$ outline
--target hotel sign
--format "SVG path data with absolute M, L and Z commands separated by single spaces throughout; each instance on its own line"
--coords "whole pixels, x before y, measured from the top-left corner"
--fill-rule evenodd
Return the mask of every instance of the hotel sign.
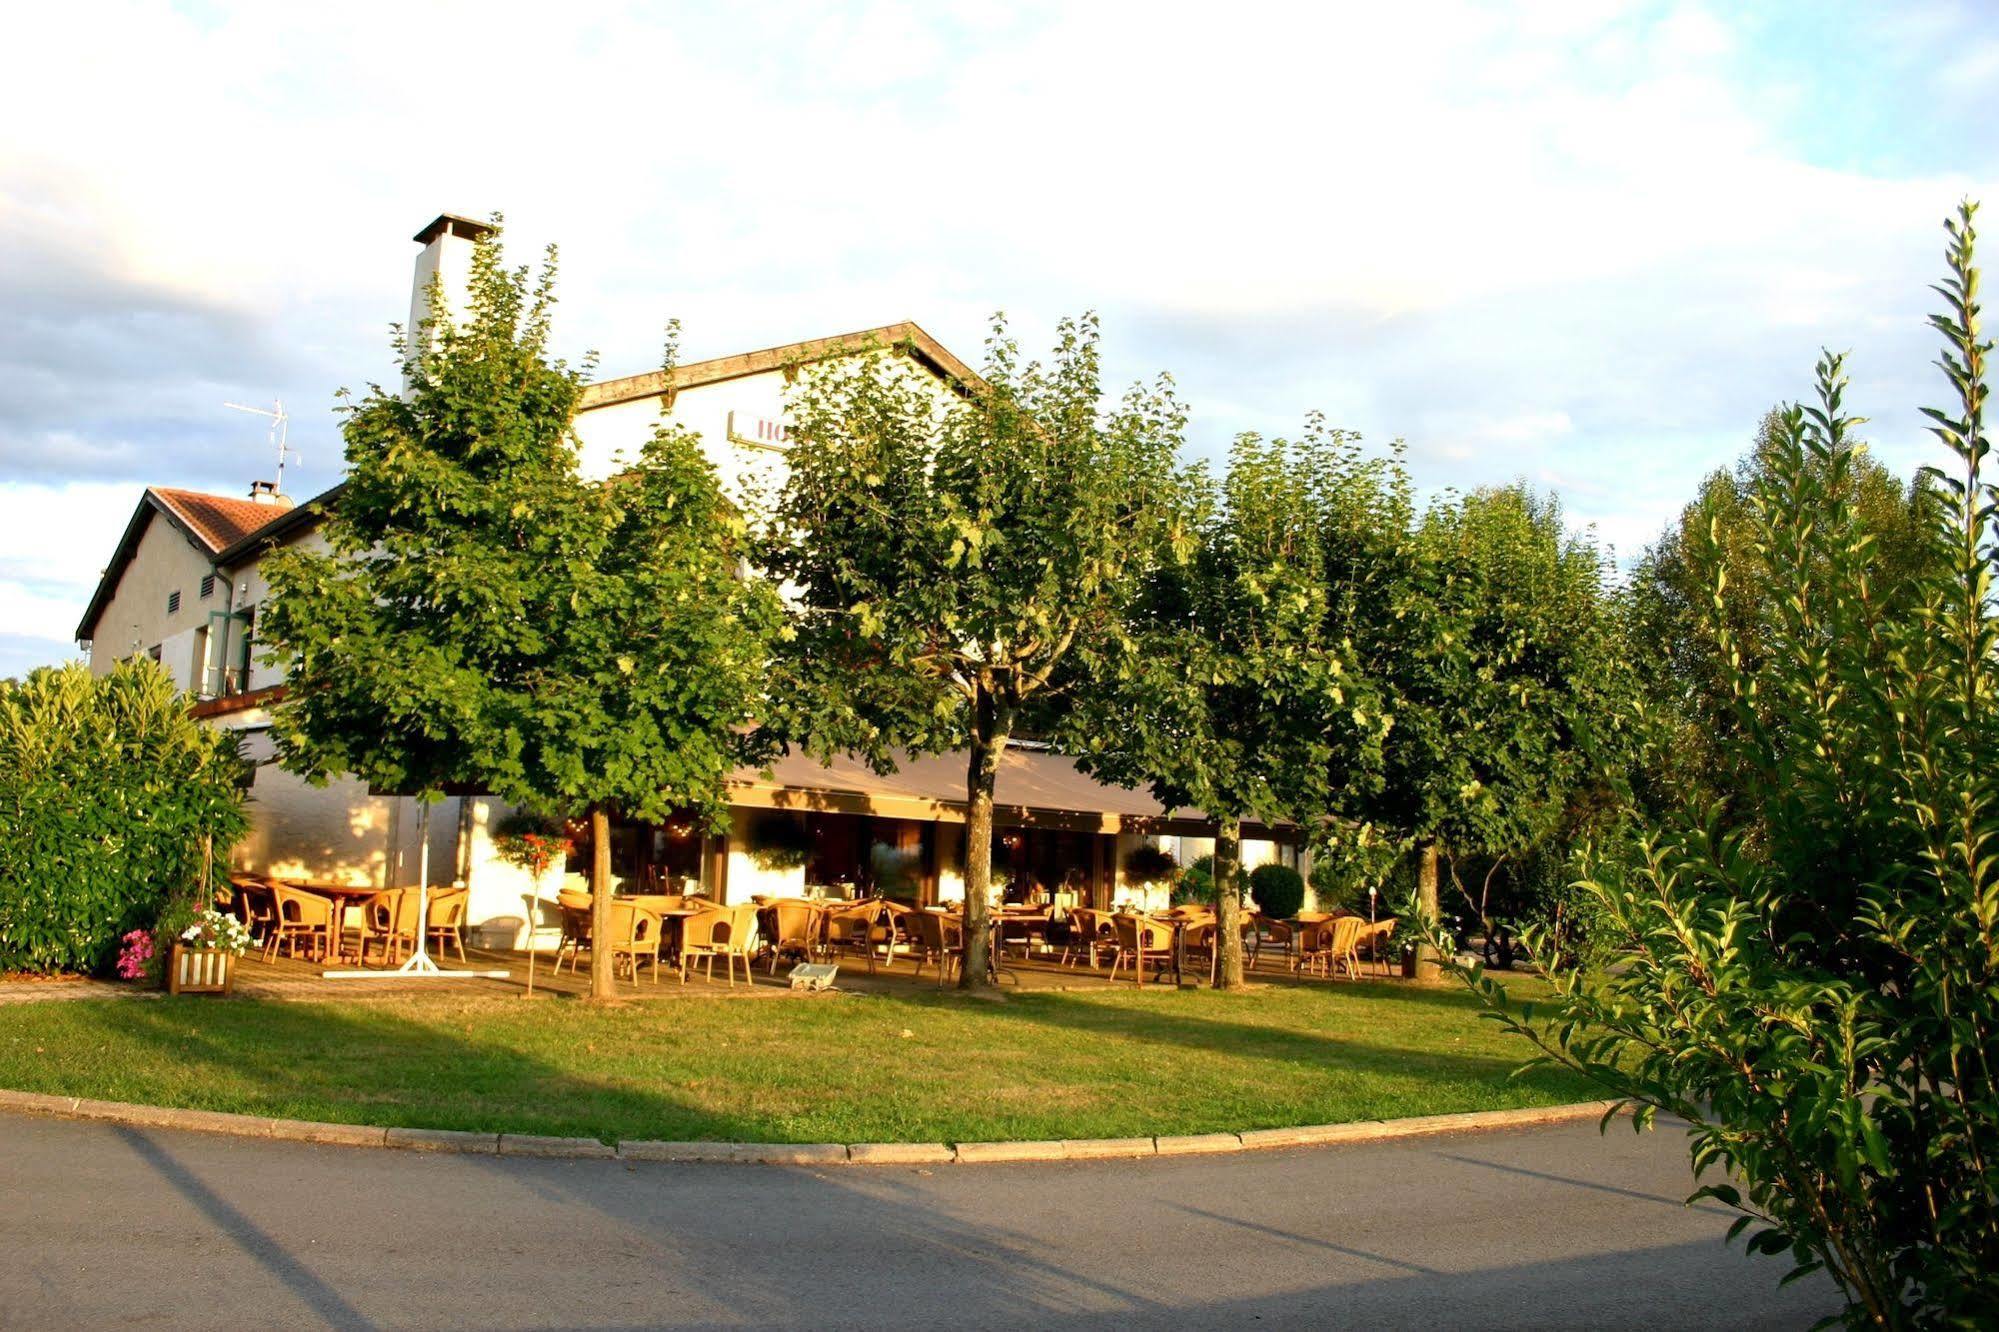
M 788 448 L 790 442 L 789 428 L 783 421 L 731 410 L 728 417 L 727 433 L 731 441 L 746 446 L 781 452 Z

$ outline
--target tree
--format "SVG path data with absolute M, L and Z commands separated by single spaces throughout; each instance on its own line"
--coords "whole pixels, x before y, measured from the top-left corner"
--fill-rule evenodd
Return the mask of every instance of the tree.
M 821 757 L 846 749 L 888 772 L 898 748 L 917 753 L 967 748 L 965 988 L 985 984 L 994 786 L 1003 752 L 1022 725 L 1044 726 L 1048 708 L 1122 652 L 1142 577 L 1177 536 L 1176 456 L 1185 417 L 1167 381 L 1132 389 L 1114 411 L 1101 407 L 1097 321 L 1063 321 L 1050 363 L 1023 362 L 1002 321 L 995 321 L 981 378 L 943 397 L 901 358 L 882 350 L 836 359 L 804 377 L 792 395 L 793 439 L 782 489 L 771 499 L 759 546 L 761 565 L 795 592 L 777 697 L 788 737 Z
M 607 484 L 582 478 L 572 425 L 583 374 L 548 356 L 555 264 L 552 248 L 538 280 L 504 267 L 496 237 L 477 245 L 463 321 L 440 315 L 397 349 L 407 386 L 399 396 L 375 387 L 345 414 L 347 483 L 323 524 L 327 553 L 292 547 L 265 562 L 273 592 L 261 622 L 271 657 L 286 664 L 288 691 L 274 723 L 284 763 L 318 780 L 342 771 L 430 802 L 454 785 L 473 785 L 535 810 L 587 813 L 593 835 L 594 938 L 610 940 L 610 814 L 657 820 L 678 809 L 719 819 L 729 772 L 762 754 L 755 732 L 765 641 L 776 625 L 773 593 L 739 576 L 741 526 L 692 434 L 663 418 L 637 458 Z M 593 949 L 592 995 L 614 993 L 609 947 Z
M 1321 540 L 1331 593 L 1324 640 L 1348 651 L 1387 728 L 1381 735 L 1357 729 L 1335 748 L 1332 815 L 1339 824 L 1380 830 L 1417 851 L 1419 908 L 1437 915 L 1441 855 L 1514 861 L 1545 841 L 1592 786 L 1617 782 L 1628 753 L 1628 733 L 1617 701 L 1631 688 L 1602 556 L 1589 538 L 1567 531 L 1558 502 L 1519 485 L 1445 497 L 1417 518 L 1400 457 L 1364 459 L 1353 436 L 1333 433 L 1313 464 Z M 1435 958 L 1423 956 L 1418 974 L 1436 977 Z
M 1776 585 L 1782 571 L 1772 569 L 1756 538 L 1755 497 L 1782 451 L 1783 412 L 1775 409 L 1763 418 L 1751 448 L 1732 469 L 1718 469 L 1704 480 L 1696 498 L 1644 554 L 1631 574 L 1629 639 L 1641 647 L 1648 668 L 1641 677 L 1651 722 L 1660 732 L 1640 772 L 1640 797 L 1653 814 L 1663 814 L 1691 800 L 1707 800 L 1739 786 L 1742 774 L 1721 770 L 1720 753 L 1735 727 L 1735 709 L 1711 621 L 1714 580 L 1725 576 L 1731 590 L 1722 613 L 1733 644 L 1752 670 L 1765 658 L 1769 636 L 1782 614 Z M 1866 564 L 1878 598 L 1895 613 L 1905 613 L 1932 545 L 1924 514 L 1926 484 L 1920 476 L 1907 485 L 1856 446 L 1838 480 L 1838 502 L 1851 504 L 1873 538 Z
M 1768 582 L 1746 588 L 1722 576 L 1721 525 L 1711 527 L 1702 556 L 1716 572 L 1700 613 L 1732 714 L 1716 767 L 1740 783 L 1720 801 L 1655 821 L 1632 863 L 1607 862 L 1586 884 L 1618 942 L 1609 967 L 1567 966 L 1532 938 L 1556 988 L 1551 1002 L 1510 1009 L 1503 988 L 1473 967 L 1463 977 L 1547 1061 L 1582 1071 L 1637 1108 L 1640 1125 L 1662 1110 L 1689 1124 L 1695 1170 L 1725 1175 L 1697 1192 L 1743 1212 L 1731 1235 L 1760 1223 L 1748 1249 L 1793 1257 L 1790 1279 L 1822 1268 L 1845 1295 L 1852 1326 L 1978 1326 L 1999 1303 L 1999 1067 L 1999 792 L 1990 761 L 1999 740 L 1999 615 L 1995 615 L 1992 542 L 1999 497 L 1989 479 L 1985 363 L 1970 203 L 1951 221 L 1944 312 L 1933 317 L 1954 402 L 1928 414 L 1953 466 L 1924 487 L 1922 557 L 1903 595 L 1889 597 L 1878 572 L 1876 520 L 1856 497 L 1857 455 L 1841 357 L 1821 360 L 1815 405 L 1786 409 L 1772 434 L 1768 461 L 1749 492 L 1749 531 Z M 1753 655 L 1736 636 L 1745 616 L 1763 632 Z
M 1370 724 L 1366 701 L 1350 696 L 1355 687 L 1342 652 L 1321 643 L 1327 596 L 1306 471 L 1293 445 L 1248 434 L 1235 441 L 1217 501 L 1202 476 L 1191 560 L 1158 564 L 1147 581 L 1129 651 L 1097 689 L 1080 692 L 1066 721 L 1070 746 L 1084 770 L 1124 785 L 1147 784 L 1165 807 L 1198 806 L 1218 824 L 1211 885 L 1217 912 L 1218 988 L 1240 988 L 1244 982 L 1240 924 L 1242 895 L 1241 824 L 1314 820 L 1326 806 L 1332 729 L 1346 716 L 1359 728 Z

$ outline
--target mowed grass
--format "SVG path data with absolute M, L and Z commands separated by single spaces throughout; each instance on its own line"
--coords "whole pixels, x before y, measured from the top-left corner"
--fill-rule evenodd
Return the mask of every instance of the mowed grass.
M 1195 1133 L 1550 1104 L 1598 1096 L 1584 1080 L 1546 1069 L 1513 1076 L 1528 1049 L 1479 1016 L 1468 995 L 1385 984 L 1266 986 L 1238 996 L 1204 991 L 1025 993 L 995 1004 L 946 994 L 850 995 L 731 1001 L 691 999 L 600 1008 L 577 1002 L 448 997 L 307 1002 L 175 998 L 35 1003 L 0 1009 L 0 1087 L 310 1120 L 635 1139 L 773 1141 L 961 1141 Z

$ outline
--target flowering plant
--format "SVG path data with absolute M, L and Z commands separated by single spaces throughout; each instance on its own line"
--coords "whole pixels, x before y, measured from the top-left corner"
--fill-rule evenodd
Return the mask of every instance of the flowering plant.
M 213 909 L 202 911 L 178 936 L 179 942 L 192 949 L 223 952 L 239 957 L 250 948 L 251 938 L 246 927 L 234 917 Z
M 538 882 L 550 867 L 567 857 L 573 848 L 572 842 L 553 821 L 523 812 L 517 812 L 503 821 L 495 831 L 494 842 L 495 850 L 503 861 L 525 870 Z
M 149 964 L 154 956 L 153 938 L 150 931 L 143 929 L 135 929 L 124 934 L 121 940 L 122 946 L 116 966 L 117 973 L 121 978 L 132 980 L 145 978 L 150 972 Z

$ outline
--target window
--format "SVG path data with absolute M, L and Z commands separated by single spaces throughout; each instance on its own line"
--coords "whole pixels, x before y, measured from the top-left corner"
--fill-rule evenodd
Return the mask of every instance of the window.
M 216 576 L 212 573 L 201 576 L 199 595 L 201 599 L 207 599 L 212 596 L 216 585 Z
M 171 591 L 167 600 L 167 611 L 170 615 L 175 613 L 179 610 L 181 599 L 181 594 L 179 590 Z

